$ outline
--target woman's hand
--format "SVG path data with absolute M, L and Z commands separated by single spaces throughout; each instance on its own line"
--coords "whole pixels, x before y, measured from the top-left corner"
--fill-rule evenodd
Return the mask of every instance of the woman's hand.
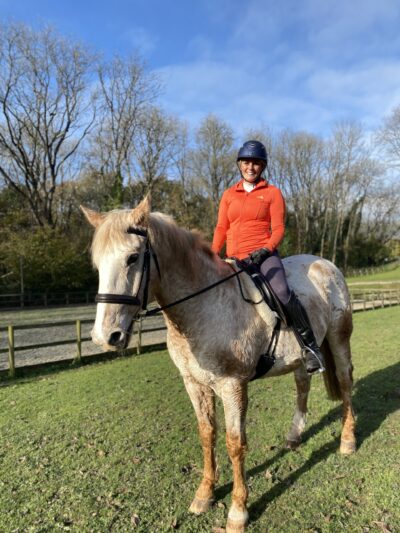
M 251 263 L 257 266 L 260 266 L 267 258 L 271 256 L 272 252 L 267 248 L 261 248 L 257 250 L 256 250 L 250 254 L 249 258 L 250 258 Z

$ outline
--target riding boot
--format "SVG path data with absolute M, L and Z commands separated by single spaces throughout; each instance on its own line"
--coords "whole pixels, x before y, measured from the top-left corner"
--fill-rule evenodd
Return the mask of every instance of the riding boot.
M 324 365 L 324 359 L 319 347 L 318 346 L 310 324 L 310 322 L 306 311 L 294 292 L 292 291 L 288 302 L 285 306 L 291 326 L 292 326 L 299 341 L 303 348 L 303 353 L 305 365 L 308 374 L 312 374 L 316 372 L 322 372 L 325 370 Z

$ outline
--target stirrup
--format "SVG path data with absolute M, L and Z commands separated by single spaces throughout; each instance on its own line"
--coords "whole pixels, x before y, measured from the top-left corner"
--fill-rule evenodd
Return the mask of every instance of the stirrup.
M 322 361 L 318 354 L 311 348 L 309 346 L 305 346 L 301 351 L 302 355 L 302 359 L 307 371 L 310 375 L 317 373 L 322 373 L 326 370 Z M 306 359 L 307 357 L 307 353 L 311 354 L 317 362 L 319 366 L 318 368 L 309 372 L 307 368 L 307 363 Z

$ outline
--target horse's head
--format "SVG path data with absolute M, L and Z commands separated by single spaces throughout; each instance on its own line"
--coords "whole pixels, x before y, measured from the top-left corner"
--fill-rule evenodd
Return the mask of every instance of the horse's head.
M 92 260 L 99 273 L 99 292 L 96 299 L 98 303 L 95 323 L 92 333 L 93 341 L 107 350 L 126 347 L 129 341 L 130 333 L 133 321 L 143 305 L 146 305 L 150 257 L 149 243 L 147 234 L 150 209 L 150 202 L 147 196 L 134 210 L 119 210 L 106 213 L 99 213 L 81 206 L 82 211 L 89 222 L 95 229 L 92 245 Z

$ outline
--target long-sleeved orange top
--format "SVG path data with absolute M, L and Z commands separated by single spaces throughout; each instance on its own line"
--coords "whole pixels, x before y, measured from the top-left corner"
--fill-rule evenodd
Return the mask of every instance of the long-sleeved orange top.
M 217 224 L 214 233 L 212 248 L 214 252 L 219 253 L 226 240 L 227 244 L 226 252 L 228 257 L 234 256 L 240 259 L 244 259 L 252 252 L 260 248 L 265 247 L 272 251 L 278 247 L 284 236 L 285 228 L 285 202 L 279 189 L 261 179 L 251 192 L 246 192 L 243 187 L 243 180 L 227 189 L 223 194 L 220 204 Z

